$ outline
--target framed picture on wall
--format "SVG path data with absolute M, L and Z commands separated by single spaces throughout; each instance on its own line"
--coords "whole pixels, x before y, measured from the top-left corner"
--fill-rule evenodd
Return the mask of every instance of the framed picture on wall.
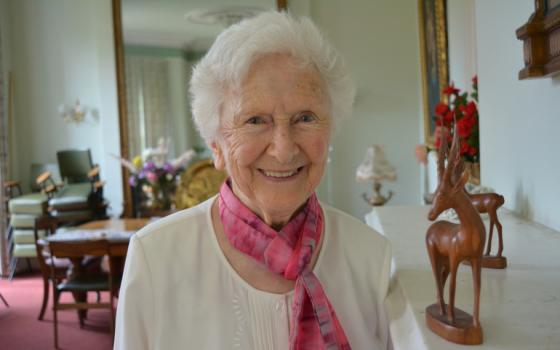
M 446 98 L 442 91 L 444 87 L 448 85 L 448 70 L 447 27 L 446 0 L 418 0 L 419 16 L 420 48 L 421 56 L 424 111 L 424 128 L 425 142 L 432 145 L 435 126 L 434 111 L 438 103 Z

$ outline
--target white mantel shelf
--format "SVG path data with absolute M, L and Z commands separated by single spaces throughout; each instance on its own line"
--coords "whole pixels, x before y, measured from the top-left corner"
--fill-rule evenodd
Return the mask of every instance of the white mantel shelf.
M 425 308 L 436 301 L 435 285 L 425 245 L 425 233 L 431 222 L 427 221 L 428 206 L 388 206 L 376 208 L 366 216 L 366 223 L 392 240 L 393 250 L 393 279 L 387 305 L 395 350 L 502 349 L 513 350 L 560 350 L 560 233 L 540 225 L 523 220 L 504 210 L 497 213 L 503 226 L 504 248 L 503 254 L 508 260 L 508 267 L 504 270 L 483 269 L 482 276 L 480 318 L 484 334 L 484 343 L 479 346 L 462 346 L 447 341 L 432 333 L 425 324 Z M 464 265 L 458 268 L 456 306 L 472 315 L 473 301 L 472 280 L 470 267 Z M 492 250 L 497 250 L 497 235 L 495 231 Z M 448 293 L 446 289 L 445 297 L 447 303 Z M 489 223 L 485 220 L 487 231 Z

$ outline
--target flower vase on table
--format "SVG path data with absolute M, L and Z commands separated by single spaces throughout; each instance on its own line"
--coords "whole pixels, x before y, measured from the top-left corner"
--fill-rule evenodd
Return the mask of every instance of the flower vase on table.
M 167 213 L 172 209 L 171 205 L 177 177 L 178 169 L 174 168 L 170 163 L 166 162 L 158 164 L 158 163 L 151 161 L 142 162 L 140 158 L 136 157 L 132 162 L 138 171 L 129 177 L 129 183 L 133 189 L 133 191 L 136 195 L 137 207 L 136 216 L 161 216 Z
M 131 186 L 133 211 L 135 217 L 162 216 L 169 214 L 174 209 L 172 204 L 177 182 L 179 175 L 196 155 L 196 151 L 191 149 L 183 153 L 174 159 L 168 161 L 168 149 L 170 140 L 160 139 L 156 148 L 149 148 L 143 151 L 141 156 L 139 155 L 130 160 L 114 155 L 115 158 L 119 159 L 123 167 L 127 169 L 130 175 L 129 180 L 129 185 Z

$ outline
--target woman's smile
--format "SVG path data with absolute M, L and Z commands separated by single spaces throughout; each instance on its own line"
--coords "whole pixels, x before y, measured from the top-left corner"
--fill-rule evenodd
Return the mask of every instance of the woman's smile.
M 288 170 L 274 170 L 258 169 L 259 172 L 265 176 L 268 180 L 278 182 L 292 180 L 298 176 L 301 172 L 301 170 L 305 167 L 301 167 L 295 168 Z

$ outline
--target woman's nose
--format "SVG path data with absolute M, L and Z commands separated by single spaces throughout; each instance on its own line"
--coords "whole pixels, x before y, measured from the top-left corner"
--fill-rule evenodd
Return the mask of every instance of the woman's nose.
M 272 137 L 268 150 L 269 155 L 273 156 L 277 159 L 279 163 L 284 164 L 288 164 L 292 162 L 295 158 L 299 152 L 299 146 L 296 142 L 294 138 L 294 133 L 289 125 L 278 125 L 274 127 L 274 131 Z

